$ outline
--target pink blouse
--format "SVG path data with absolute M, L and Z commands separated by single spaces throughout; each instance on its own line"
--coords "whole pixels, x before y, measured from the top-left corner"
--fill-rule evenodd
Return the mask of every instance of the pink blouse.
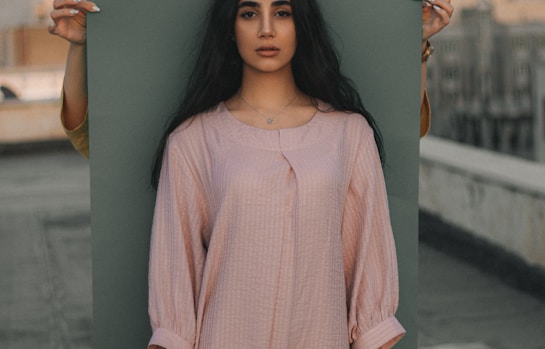
M 236 120 L 222 103 L 212 111 L 198 115 L 180 126 L 170 137 L 166 148 L 155 210 L 151 247 L 149 282 L 149 310 L 153 332 L 150 343 L 170 349 L 373 349 L 390 347 L 406 332 L 394 316 L 398 303 L 398 280 L 395 248 L 389 216 L 384 180 L 372 130 L 361 115 L 318 111 L 311 121 L 301 127 L 276 130 L 259 129 Z

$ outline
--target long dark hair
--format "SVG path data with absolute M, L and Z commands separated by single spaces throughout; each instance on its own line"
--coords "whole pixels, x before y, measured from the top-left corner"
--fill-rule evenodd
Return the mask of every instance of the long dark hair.
M 160 142 L 154 159 L 152 175 L 152 185 L 157 189 L 165 145 L 170 134 L 186 120 L 213 107 L 234 95 L 240 87 L 242 79 L 242 61 L 232 36 L 238 8 L 238 0 L 213 0 L 207 13 L 204 35 L 201 39 L 197 54 L 194 58 L 194 66 L 190 73 L 179 109 L 171 119 Z M 292 62 L 292 67 L 296 85 L 304 93 L 315 99 L 319 99 L 329 104 L 336 110 L 359 113 L 366 119 L 373 130 L 381 161 L 384 165 L 384 152 L 381 135 L 373 117 L 364 107 L 360 97 L 350 80 L 341 73 L 338 56 L 329 36 L 327 27 L 316 0 L 292 0 L 291 4 L 296 31 L 297 47 Z

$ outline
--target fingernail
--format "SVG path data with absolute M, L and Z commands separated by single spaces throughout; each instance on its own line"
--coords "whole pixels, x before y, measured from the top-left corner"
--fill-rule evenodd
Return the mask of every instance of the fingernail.
M 74 3 L 78 3 L 82 1 L 81 0 L 73 0 Z
M 99 12 L 102 10 L 97 6 L 96 5 L 92 7 L 93 11 L 95 12 Z
M 79 13 L 79 10 L 73 9 L 71 9 L 70 12 L 71 14 L 75 14 Z
M 441 8 L 439 6 L 435 5 L 433 5 L 433 8 L 436 10 L 441 10 Z

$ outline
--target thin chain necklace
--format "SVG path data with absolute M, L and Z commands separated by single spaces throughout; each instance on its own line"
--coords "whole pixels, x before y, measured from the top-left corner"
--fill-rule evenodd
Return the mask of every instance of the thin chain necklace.
M 278 116 L 284 112 L 288 107 L 294 103 L 297 98 L 297 95 L 287 104 L 278 112 L 272 115 L 267 115 L 258 110 L 257 108 L 252 105 L 243 98 L 241 93 L 239 91 L 239 97 L 241 101 L 256 112 L 261 116 L 265 118 L 266 124 L 271 125 L 277 117 Z

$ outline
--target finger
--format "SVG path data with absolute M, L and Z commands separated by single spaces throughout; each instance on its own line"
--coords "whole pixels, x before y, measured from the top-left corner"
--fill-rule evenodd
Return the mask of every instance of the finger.
M 431 0 L 432 6 L 436 6 L 441 8 L 446 11 L 449 15 L 451 17 L 454 11 L 454 7 L 450 4 L 450 0 Z
M 48 32 L 51 34 L 56 34 L 56 30 L 57 28 L 55 22 L 51 22 L 50 24 L 49 22 L 48 28 Z
M 432 5 L 428 5 L 430 6 L 426 6 L 422 7 L 422 16 L 425 17 L 431 15 L 432 11 L 433 13 L 433 9 Z
M 440 5 L 438 6 L 450 5 L 451 1 L 449 0 L 426 0 L 428 1 L 433 5 Z
M 450 23 L 450 17 L 449 13 L 445 10 L 438 6 L 434 5 L 433 8 L 436 12 L 441 18 L 441 19 L 445 26 L 446 25 Z
M 53 10 L 50 14 L 51 19 L 55 22 L 61 19 L 69 17 L 75 17 L 81 11 L 73 8 L 62 8 L 57 10 Z
M 94 2 L 82 0 L 79 4 L 78 8 L 84 9 L 87 13 L 88 12 L 94 13 L 102 11 L 100 9 Z
M 53 5 L 54 9 L 71 8 L 79 9 L 80 10 L 84 10 L 87 12 L 99 12 L 100 8 L 95 3 L 91 1 L 81 0 L 55 0 Z
M 56 9 L 60 9 L 66 7 L 74 7 L 79 5 L 84 0 L 54 0 L 53 4 L 53 8 Z

